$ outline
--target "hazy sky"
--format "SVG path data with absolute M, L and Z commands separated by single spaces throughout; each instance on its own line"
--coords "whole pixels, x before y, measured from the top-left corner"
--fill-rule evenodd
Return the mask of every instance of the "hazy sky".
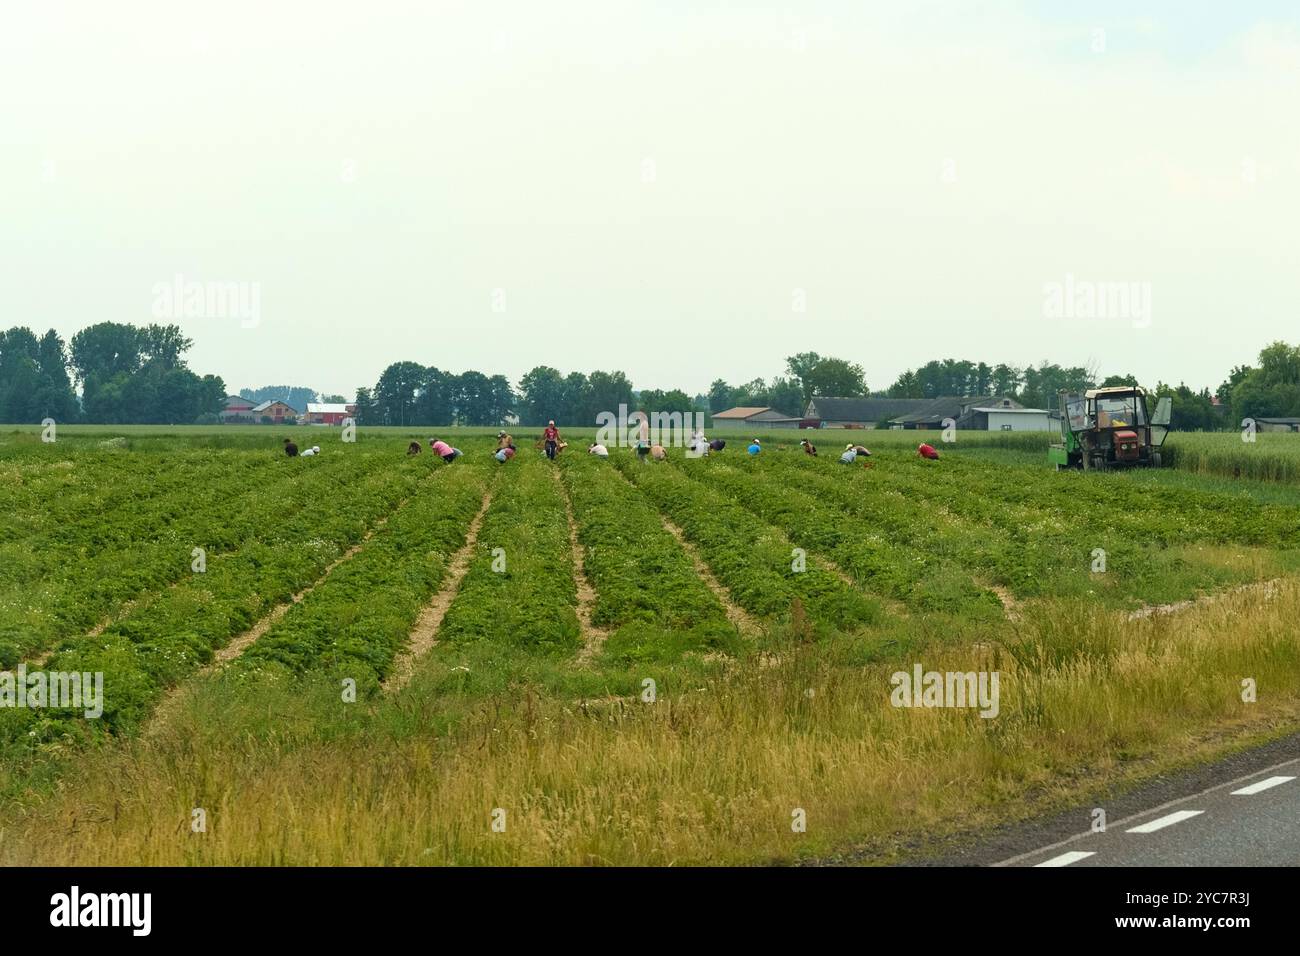
M 191 368 L 221 374 L 231 388 L 284 382 L 349 393 L 397 359 L 519 376 L 534 365 L 625 370 L 637 386 L 703 389 L 717 376 L 735 382 L 782 373 L 785 355 L 809 349 L 858 361 L 876 388 L 931 358 L 1096 365 L 1101 370 L 1212 386 L 1275 337 L 1300 341 L 1300 9 L 1289 3 L 731 3 L 489 3 L 45 2 L 6 5 L 0 24 L 0 322 L 71 333 L 93 321 L 154 322 L 158 283 L 235 281 L 260 297 L 256 322 L 218 313 L 174 318 L 194 340 Z M 1053 318 L 1045 307 L 1046 283 L 1137 283 L 1151 294 L 1148 320 Z

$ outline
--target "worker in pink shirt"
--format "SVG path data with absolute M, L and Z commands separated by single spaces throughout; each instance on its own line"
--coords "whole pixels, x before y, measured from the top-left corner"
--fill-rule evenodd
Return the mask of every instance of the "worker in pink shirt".
M 544 431 L 543 436 L 545 453 L 548 459 L 554 460 L 559 449 L 561 440 L 559 431 L 555 424 L 554 420 L 550 420 Z
M 918 448 L 918 454 L 925 459 L 934 460 L 939 459 L 939 454 L 935 448 L 927 443 L 922 443 Z
M 442 457 L 445 462 L 450 463 L 461 456 L 462 452 L 439 439 L 431 439 L 430 443 L 432 451 Z

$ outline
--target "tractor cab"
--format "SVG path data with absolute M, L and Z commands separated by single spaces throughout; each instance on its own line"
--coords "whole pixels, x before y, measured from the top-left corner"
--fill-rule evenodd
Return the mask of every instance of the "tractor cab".
M 1160 450 L 1168 433 L 1171 413 L 1171 398 L 1160 398 L 1153 414 L 1149 411 L 1145 389 L 1134 386 L 1117 386 L 1089 390 L 1083 393 L 1060 393 L 1062 441 L 1051 446 L 1048 460 L 1058 468 L 1106 469 L 1113 467 L 1144 466 L 1161 467 Z

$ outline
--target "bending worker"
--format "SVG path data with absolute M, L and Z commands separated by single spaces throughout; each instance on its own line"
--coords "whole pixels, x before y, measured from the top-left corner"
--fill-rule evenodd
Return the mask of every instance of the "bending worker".
M 458 449 L 452 447 L 440 439 L 430 439 L 430 445 L 432 451 L 442 457 L 445 462 L 451 463 L 463 453 Z

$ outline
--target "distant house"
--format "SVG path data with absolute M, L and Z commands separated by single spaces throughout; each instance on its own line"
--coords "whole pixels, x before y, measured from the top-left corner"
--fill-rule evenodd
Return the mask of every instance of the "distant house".
M 285 402 L 277 400 L 269 400 L 254 406 L 251 410 L 251 414 L 255 422 L 260 422 L 265 418 L 271 418 L 275 424 L 291 424 L 296 423 L 299 413 Z
M 808 404 L 805 414 L 805 419 L 811 427 L 832 428 L 876 428 L 880 423 L 914 411 L 926 405 L 928 400 L 866 397 L 834 397 L 814 396 Z
M 1257 431 L 1278 432 L 1300 432 L 1300 418 L 1289 417 L 1254 418 Z
M 252 412 L 256 403 L 237 395 L 226 396 L 223 410 L 219 414 L 220 422 L 227 423 L 252 422 L 256 419 Z
M 356 418 L 356 403 L 308 403 L 306 411 L 306 423 L 313 425 L 341 425 L 346 418 Z
M 750 428 L 799 428 L 800 418 L 788 416 L 771 407 L 736 407 L 722 412 L 712 414 L 711 418 L 714 426 L 723 427 L 731 426 Z
M 950 420 L 957 429 L 988 429 L 988 410 L 1011 411 L 1024 408 L 1021 404 L 1005 396 L 971 396 L 960 397 L 948 396 L 926 400 L 922 406 L 906 414 L 891 419 L 890 425 L 894 428 L 930 430 L 941 430 L 946 427 L 944 423 Z M 999 418 L 998 428 L 1007 422 Z M 985 409 L 982 413 L 976 409 Z

